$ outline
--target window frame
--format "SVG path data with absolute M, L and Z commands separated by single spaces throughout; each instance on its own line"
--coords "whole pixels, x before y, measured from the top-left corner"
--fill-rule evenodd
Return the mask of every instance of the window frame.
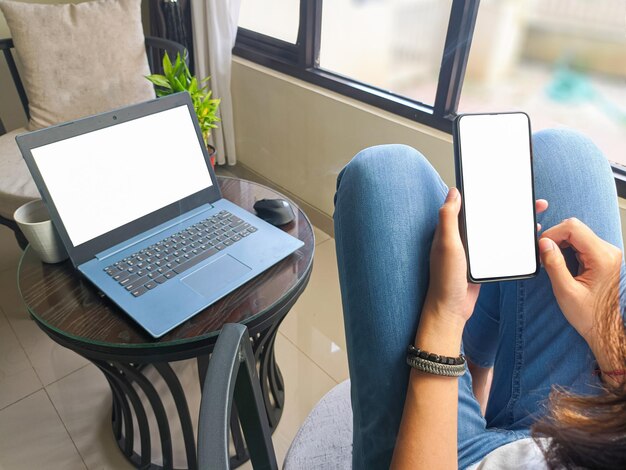
M 452 135 L 452 123 L 456 116 L 473 36 L 480 0 L 453 0 L 446 34 L 434 104 L 426 104 L 319 67 L 323 0 L 300 0 L 299 27 L 295 44 L 254 31 L 239 27 L 233 54 L 277 71 L 420 123 Z M 618 195 L 626 199 L 626 167 L 611 162 Z
M 427 104 L 376 87 L 337 73 L 319 68 L 319 55 L 321 40 L 322 8 L 323 0 L 300 0 L 299 30 L 295 44 L 239 27 L 234 52 L 238 56 L 286 74 L 413 120 L 448 133 L 452 133 L 452 124 L 459 100 L 478 8 L 479 0 L 453 0 L 450 14 L 434 105 Z

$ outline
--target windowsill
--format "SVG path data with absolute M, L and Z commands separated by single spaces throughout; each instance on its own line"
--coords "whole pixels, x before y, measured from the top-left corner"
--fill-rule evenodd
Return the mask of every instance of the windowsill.
M 402 126 L 413 129 L 420 132 L 447 142 L 452 143 L 452 138 L 451 134 L 439 130 L 393 113 L 333 91 L 328 89 L 261 65 L 247 59 L 233 55 L 233 62 L 240 65 L 280 80 L 286 83 L 315 93 L 323 97 L 334 100 L 365 112 L 378 116 Z

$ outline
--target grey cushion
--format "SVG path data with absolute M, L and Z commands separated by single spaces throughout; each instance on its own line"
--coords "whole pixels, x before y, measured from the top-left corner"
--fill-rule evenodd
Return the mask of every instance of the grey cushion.
M 350 381 L 346 380 L 335 387 L 324 396 L 307 417 L 290 446 L 284 462 L 284 470 L 306 470 L 317 469 L 321 470 L 336 469 L 352 469 L 352 440 L 353 424 L 350 394 Z
M 19 128 L 4 135 L 0 136 L 0 215 L 12 220 L 14 211 L 26 202 L 40 197 L 39 193 L 15 141 L 15 136 L 22 133 L 26 132 L 26 128 Z
M 143 29 L 141 21 L 141 0 L 98 0 L 74 4 L 38 4 L 0 0 L 0 6 L 11 32 L 17 55 L 22 65 L 20 73 L 28 98 L 31 118 L 28 129 L 33 130 L 154 98 L 153 85 L 144 78 L 150 71 L 145 49 Z

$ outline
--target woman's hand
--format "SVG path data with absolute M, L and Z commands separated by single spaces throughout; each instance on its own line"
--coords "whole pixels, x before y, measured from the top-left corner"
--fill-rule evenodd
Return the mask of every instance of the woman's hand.
M 434 314 L 442 320 L 463 325 L 472 314 L 478 295 L 480 286 L 468 282 L 466 257 L 459 231 L 458 218 L 461 205 L 461 197 L 459 191 L 455 188 L 450 188 L 447 198 L 439 211 L 439 222 L 436 228 L 432 244 L 430 258 L 430 282 L 423 309 L 423 314 Z
M 472 313 L 478 296 L 480 286 L 467 282 L 467 266 L 464 248 L 461 240 L 458 223 L 458 217 L 461 205 L 461 196 L 456 188 L 451 188 L 445 201 L 439 212 L 439 222 L 435 232 L 431 250 L 430 263 L 430 283 L 424 306 L 424 311 L 432 312 L 446 319 L 465 323 Z M 535 209 L 537 214 L 544 212 L 548 206 L 548 201 L 540 199 L 535 202 Z M 537 223 L 537 229 L 541 230 L 541 226 Z
M 621 250 L 600 238 L 587 226 L 576 218 L 570 218 L 544 232 L 539 242 L 539 246 L 542 262 L 552 283 L 553 291 L 560 308 L 569 322 L 587 342 L 593 351 L 598 342 L 594 334 L 595 319 L 601 297 L 607 293 L 607 289 L 613 289 L 618 296 L 618 284 L 622 259 Z M 571 247 L 575 251 L 579 266 L 577 275 L 573 277 L 566 265 L 561 248 Z

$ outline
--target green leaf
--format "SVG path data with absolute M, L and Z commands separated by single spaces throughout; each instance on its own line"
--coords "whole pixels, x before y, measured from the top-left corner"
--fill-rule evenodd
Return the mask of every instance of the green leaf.
M 190 79 L 190 84 L 188 90 L 189 88 L 190 93 L 197 93 L 198 89 L 198 83 L 196 78 L 194 77 Z
M 163 62 L 163 68 L 165 76 L 170 80 L 171 80 L 172 74 L 172 65 L 171 61 L 167 52 L 164 53 L 162 64 Z
M 173 75 L 180 80 L 184 77 L 184 71 L 183 67 L 187 65 L 184 62 L 181 58 L 180 53 L 178 53 L 176 59 L 173 69 Z
M 177 77 L 174 76 L 172 81 L 173 89 L 178 92 L 185 91 L 186 91 L 186 89 Z
M 198 81 L 198 77 L 192 76 L 185 59 L 187 53 L 186 50 L 183 57 L 179 52 L 173 64 L 167 54 L 164 54 L 163 61 L 163 68 L 165 75 L 154 74 L 145 77 L 156 86 L 156 94 L 160 97 L 176 92 L 181 92 L 186 91 L 190 95 L 199 124 L 204 135 L 210 134 L 211 129 L 217 128 L 216 122 L 221 121 L 217 114 L 220 100 L 212 97 L 212 91 L 206 83 L 210 80 L 210 76 Z
M 158 74 L 154 74 L 144 77 L 154 84 L 160 87 L 171 89 L 171 86 L 169 82 L 165 76 Z

